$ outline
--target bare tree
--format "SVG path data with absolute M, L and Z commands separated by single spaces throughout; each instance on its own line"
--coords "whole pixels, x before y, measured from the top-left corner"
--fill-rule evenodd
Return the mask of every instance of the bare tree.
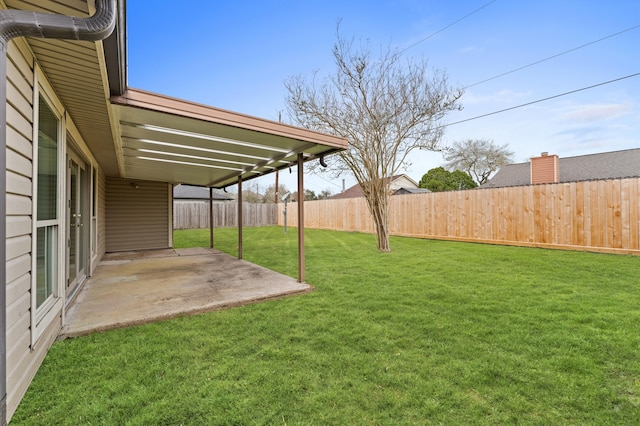
M 276 196 L 280 203 L 281 198 L 288 190 L 284 184 L 278 184 L 277 194 L 276 191 L 275 185 L 270 185 L 266 188 L 263 200 L 264 203 L 274 203 Z
M 332 194 L 331 190 L 327 188 L 327 189 L 322 190 L 318 196 L 319 201 L 320 200 L 324 200 L 329 198 L 333 195 Z
M 465 139 L 467 140 L 457 141 L 445 151 L 444 157 L 447 162 L 445 168 L 452 170 L 459 169 L 465 171 L 474 178 L 479 185 L 486 183 L 492 173 L 504 165 L 512 163 L 514 153 L 508 149 L 508 145 L 497 146 L 492 140 L 482 139 Z
M 242 194 L 243 202 L 248 203 L 261 203 L 263 198 L 259 193 L 250 189 L 242 190 Z
M 377 246 L 380 251 L 390 252 L 388 220 L 389 178 L 408 165 L 408 155 L 415 149 L 437 150 L 443 129 L 437 123 L 451 110 L 460 109 L 459 100 L 462 95 L 462 90 L 453 90 L 448 86 L 446 73 L 435 70 L 430 78 L 427 69 L 427 62 L 401 61 L 401 54 L 388 49 L 377 59 L 372 58 L 368 44 L 363 46 L 357 51 L 353 49 L 353 41 L 345 41 L 338 31 L 336 43 L 333 48 L 333 54 L 337 68 L 336 72 L 321 82 L 316 82 L 315 77 L 309 82 L 299 76 L 290 78 L 285 84 L 288 91 L 286 102 L 288 111 L 294 122 L 301 126 L 342 136 L 349 141 L 348 149 L 325 160 L 337 176 L 344 172 L 351 172 L 361 186 L 377 230 Z

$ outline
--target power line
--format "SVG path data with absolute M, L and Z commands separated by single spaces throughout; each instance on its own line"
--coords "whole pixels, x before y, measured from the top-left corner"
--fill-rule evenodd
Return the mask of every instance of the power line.
M 440 126 L 437 128 L 443 128 L 489 116 L 505 112 L 523 107 L 553 99 L 586 90 L 605 85 L 626 79 L 638 76 L 640 75 L 640 73 L 635 73 L 622 77 L 604 82 L 585 87 L 567 92 L 552 96 L 515 106 L 504 109 L 481 115 Z
M 326 179 L 321 176 L 320 175 L 319 173 L 315 173 L 314 175 L 319 178 L 325 181 L 326 182 L 336 186 L 341 189 L 342 187 L 342 186 L 336 183 Z
M 498 0 L 493 0 L 476 9 L 461 18 L 429 35 L 422 39 L 412 44 L 399 52 L 397 54 L 401 54 L 408 50 L 425 41 L 444 31 L 449 28 L 463 20 L 488 6 Z
M 635 29 L 640 28 L 640 25 L 637 25 L 618 32 L 601 38 L 579 46 L 557 54 L 548 57 L 506 72 L 483 80 L 466 86 L 461 89 L 462 90 L 485 83 L 510 74 L 527 68 L 547 61 L 583 48 L 605 40 L 616 36 Z

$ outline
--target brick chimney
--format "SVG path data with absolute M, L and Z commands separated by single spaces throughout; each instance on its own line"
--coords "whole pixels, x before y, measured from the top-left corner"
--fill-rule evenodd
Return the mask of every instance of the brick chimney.
M 554 183 L 559 182 L 559 159 L 557 155 L 549 155 L 548 152 L 542 152 L 540 157 L 531 157 L 530 168 L 531 184 Z

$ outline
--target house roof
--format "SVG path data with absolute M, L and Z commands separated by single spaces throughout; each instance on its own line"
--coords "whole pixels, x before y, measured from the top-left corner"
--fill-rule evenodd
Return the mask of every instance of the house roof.
M 334 195 L 329 199 L 341 199 L 363 197 L 364 194 L 360 184 L 355 184 L 339 194 Z M 392 176 L 389 184 L 392 185 L 394 181 L 404 178 L 408 179 L 410 182 L 415 183 L 413 180 L 404 174 L 399 174 L 401 175 L 396 175 Z
M 405 187 L 401 187 L 396 190 L 393 194 L 393 195 L 414 194 L 427 193 L 431 192 L 429 189 L 425 188 L 417 188 Z
M 221 188 L 236 183 L 239 177 L 248 180 L 296 164 L 298 153 L 302 154 L 305 161 L 347 148 L 347 139 L 319 133 L 275 122 L 126 87 L 126 49 L 125 0 L 118 0 L 118 21 L 115 32 L 104 42 L 92 42 L 29 38 L 28 42 L 51 85 L 69 113 L 68 125 L 77 129 L 107 176 L 132 179 L 191 184 Z M 34 4 L 16 0 L 6 0 L 7 6 L 11 8 L 86 17 L 93 13 L 93 2 L 62 0 L 42 0 Z
M 634 177 L 640 177 L 640 148 L 570 157 L 559 158 L 559 182 L 567 182 Z M 530 172 L 530 162 L 507 165 L 501 168 L 491 180 L 482 186 L 484 188 L 529 185 L 531 181 Z
M 176 185 L 173 190 L 173 198 L 177 200 L 183 200 L 187 199 L 194 200 L 209 200 L 210 196 L 210 190 L 211 189 L 199 186 L 183 185 Z M 218 190 L 213 190 L 213 200 L 222 201 L 226 201 L 234 199 Z

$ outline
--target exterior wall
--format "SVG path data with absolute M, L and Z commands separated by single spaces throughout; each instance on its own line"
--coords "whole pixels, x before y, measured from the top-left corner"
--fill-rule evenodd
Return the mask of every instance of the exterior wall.
M 108 178 L 106 182 L 106 251 L 111 252 L 148 249 L 170 248 L 171 244 L 171 185 L 166 183 L 143 181 L 136 181 Z
M 25 41 L 17 40 L 8 44 L 7 89 L 7 191 L 6 197 L 7 207 L 7 262 L 6 266 L 7 278 L 6 288 L 7 302 L 7 413 L 10 418 L 54 340 L 61 326 L 61 312 L 59 312 L 42 334 L 36 345 L 31 344 L 31 284 L 32 214 L 33 142 L 34 59 Z
M 407 177 L 403 175 L 398 178 L 392 181 L 389 186 L 390 192 L 392 193 L 399 189 L 400 188 L 417 188 L 417 185 Z
M 34 187 L 34 153 L 37 149 L 34 143 L 34 98 L 37 102 L 37 86 L 41 85 L 48 97 L 55 98 L 55 93 L 38 68 L 32 51 L 25 39 L 16 39 L 8 44 L 7 85 L 7 191 L 6 195 L 7 217 L 6 305 L 7 333 L 6 337 L 7 397 L 7 422 L 11 418 L 48 351 L 58 335 L 63 323 L 64 280 L 58 283 L 56 302 L 36 327 L 34 321 L 32 288 L 34 276 L 33 269 Z M 105 199 L 106 179 L 96 160 L 87 147 L 73 123 L 73 118 L 66 115 L 66 120 L 60 120 L 61 135 L 71 134 L 88 166 L 93 165 L 98 169 L 98 244 L 96 254 L 92 260 L 92 267 L 96 266 L 105 251 Z M 67 218 L 65 208 L 60 213 L 58 238 L 65 238 Z M 66 254 L 58 256 L 58 270 L 66 271 Z M 65 135 L 58 142 L 63 154 L 67 148 Z M 58 196 L 63 200 L 68 196 L 62 183 Z M 64 108 L 56 98 L 56 105 L 63 112 Z M 64 179 L 66 172 L 62 172 L 60 179 Z M 91 275 L 92 269 L 87 271 Z
M 544 153 L 539 157 L 535 157 L 531 158 L 530 168 L 531 178 L 531 184 L 558 183 L 559 181 L 559 157 L 556 155 L 549 155 Z

